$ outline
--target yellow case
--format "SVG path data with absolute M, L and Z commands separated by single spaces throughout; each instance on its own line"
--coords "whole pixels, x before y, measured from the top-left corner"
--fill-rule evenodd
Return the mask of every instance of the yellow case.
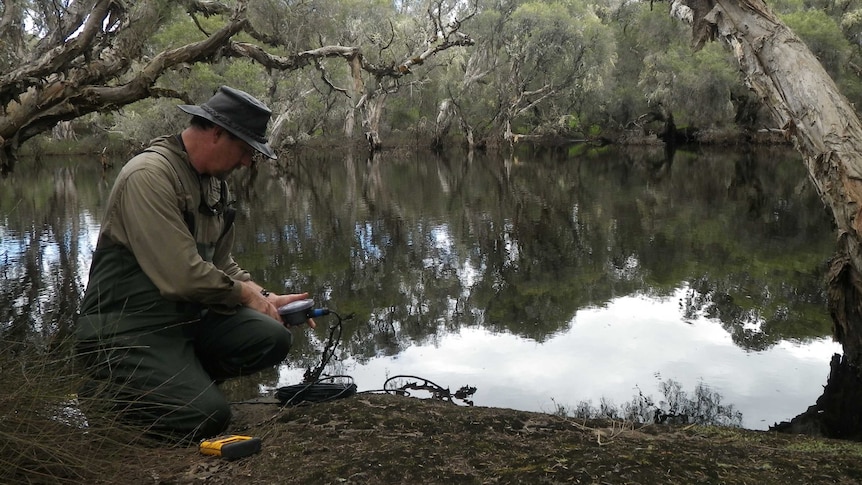
M 200 452 L 205 455 L 220 456 L 227 459 L 235 459 L 251 455 L 260 451 L 261 447 L 261 440 L 255 437 L 239 435 L 232 435 L 230 436 L 220 437 L 210 440 L 202 441 L 200 445 Z

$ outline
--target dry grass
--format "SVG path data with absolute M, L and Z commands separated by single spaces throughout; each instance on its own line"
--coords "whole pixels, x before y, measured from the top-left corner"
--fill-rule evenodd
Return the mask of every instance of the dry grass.
M 81 379 L 75 371 L 70 352 L 64 352 L 61 345 L 50 352 L 42 351 L 39 346 L 20 342 L 0 341 L 0 411 L 0 483 L 49 483 L 53 484 L 111 482 L 134 471 L 138 467 L 147 467 L 137 457 L 136 450 L 149 445 L 141 432 L 119 424 L 110 415 L 102 413 L 94 406 L 86 410 L 86 418 L 75 394 Z

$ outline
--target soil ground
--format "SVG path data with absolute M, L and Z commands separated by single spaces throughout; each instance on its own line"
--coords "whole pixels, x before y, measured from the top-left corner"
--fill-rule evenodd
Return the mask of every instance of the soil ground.
M 575 420 L 554 415 L 495 408 L 457 406 L 447 402 L 381 394 L 362 394 L 326 403 L 284 408 L 271 404 L 236 404 L 235 419 L 229 432 L 262 438 L 261 452 L 233 461 L 200 454 L 196 447 L 142 449 L 132 469 L 144 471 L 124 478 L 124 483 L 172 484 L 427 484 L 560 483 L 611 484 L 853 484 L 862 483 L 862 444 L 761 431 L 687 425 L 634 425 L 621 422 Z

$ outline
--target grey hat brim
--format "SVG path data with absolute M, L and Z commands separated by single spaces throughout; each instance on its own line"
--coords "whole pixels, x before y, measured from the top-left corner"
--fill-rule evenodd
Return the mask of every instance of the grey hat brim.
M 191 115 L 200 117 L 208 120 L 225 129 L 238 138 L 244 141 L 256 151 L 273 160 L 277 158 L 269 143 L 262 143 L 253 139 L 246 134 L 223 122 L 216 118 L 210 113 L 199 106 L 195 105 L 177 105 L 179 109 Z

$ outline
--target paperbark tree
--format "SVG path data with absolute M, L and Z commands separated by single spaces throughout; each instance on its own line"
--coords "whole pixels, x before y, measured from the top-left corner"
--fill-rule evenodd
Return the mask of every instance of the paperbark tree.
M 473 39 L 460 31 L 462 24 L 476 14 L 476 2 L 473 1 L 467 13 L 460 19 L 456 17 L 449 21 L 444 19 L 451 17 L 458 5 L 458 1 L 449 7 L 449 11 L 444 11 L 445 1 L 434 1 L 427 9 L 428 31 L 423 33 L 428 39 L 416 46 L 419 51 L 409 56 L 399 65 L 396 74 L 390 67 L 378 68 L 363 68 L 374 76 L 374 82 L 368 86 L 364 85 L 358 72 L 356 63 L 351 63 L 355 91 L 363 93 L 355 107 L 362 115 L 362 122 L 366 138 L 371 149 L 375 150 L 380 147 L 379 127 L 387 97 L 400 89 L 402 76 L 411 73 L 411 68 L 422 65 L 428 60 L 437 54 L 453 47 L 470 46 L 474 44 Z M 392 38 L 388 43 L 380 49 L 382 53 L 392 47 Z M 346 125 L 345 132 L 350 135 Z
M 854 110 L 817 59 L 800 39 L 760 0 L 682 0 L 671 3 L 671 14 L 692 23 L 693 48 L 698 49 L 707 41 L 719 40 L 728 44 L 734 53 L 750 87 L 770 110 L 775 119 L 794 140 L 820 197 L 831 213 L 836 226 L 837 249 L 832 261 L 827 284 L 829 309 L 833 322 L 834 338 L 843 345 L 843 358 L 834 358 L 829 382 L 817 404 L 795 420 L 799 425 L 794 430 L 805 429 L 836 437 L 862 438 L 862 418 L 860 402 L 862 395 L 862 374 L 859 370 L 862 363 L 862 212 L 862 125 Z
M 353 77 L 372 76 L 376 81 L 355 104 L 360 111 L 376 93 L 391 91 L 391 86 L 429 58 L 451 48 L 472 45 L 470 37 L 460 31 L 461 21 L 441 22 L 441 15 L 431 16 L 440 22 L 432 27 L 441 34 L 435 43 L 410 52 L 399 60 L 379 65 L 369 62 L 359 46 L 325 46 L 289 55 L 273 55 L 266 49 L 286 45 L 277 35 L 269 35 L 256 29 L 249 20 L 246 1 L 224 2 L 201 0 L 145 0 L 134 2 L 123 0 L 8 0 L 0 5 L 0 104 L 0 174 L 12 170 L 20 144 L 38 134 L 51 130 L 56 124 L 93 112 L 111 111 L 144 98 L 169 97 L 193 103 L 185 93 L 157 85 L 158 78 L 170 70 L 198 62 L 215 62 L 224 57 L 242 57 L 254 59 L 266 69 L 290 71 L 310 66 L 318 67 L 325 82 L 330 83 L 320 63 L 324 58 L 341 58 L 354 70 Z M 183 8 L 203 35 L 203 40 L 165 49 L 149 57 L 144 56 L 148 41 L 179 7 Z M 198 19 L 217 16 L 222 20 L 218 28 L 208 33 Z M 428 0 L 429 14 L 444 9 L 444 0 Z M 250 35 L 256 43 L 239 42 L 234 39 L 241 32 Z M 291 8 L 286 2 L 281 8 Z
M 170 96 L 186 100 L 180 93 L 154 87 L 155 81 L 162 72 L 184 62 L 196 62 L 209 58 L 235 34 L 241 30 L 246 22 L 241 9 L 222 28 L 203 41 L 163 52 L 139 67 L 133 67 L 133 62 L 141 58 L 144 39 L 148 38 L 159 24 L 158 18 L 164 11 L 160 5 L 140 3 L 129 9 L 123 2 L 108 0 L 70 1 L 63 9 L 50 9 L 48 4 L 40 5 L 44 15 L 35 35 L 28 32 L 24 22 L 25 10 L 15 2 L 7 2 L 3 11 L 0 38 L 13 38 L 3 57 L 8 57 L 10 50 L 18 61 L 0 77 L 0 172 L 12 169 L 19 144 L 38 134 L 51 129 L 59 122 L 66 121 L 91 112 L 113 109 L 147 97 Z M 213 12 L 205 6 L 190 2 L 190 11 L 208 14 Z
M 482 12 L 475 23 L 483 27 L 481 39 L 465 63 L 459 78 L 450 80 L 448 97 L 439 104 L 432 145 L 439 147 L 457 118 L 469 146 L 489 146 L 537 138 L 574 112 L 575 100 L 590 93 L 592 88 L 602 83 L 615 58 L 613 38 L 591 6 L 584 2 L 508 1 L 506 6 Z

